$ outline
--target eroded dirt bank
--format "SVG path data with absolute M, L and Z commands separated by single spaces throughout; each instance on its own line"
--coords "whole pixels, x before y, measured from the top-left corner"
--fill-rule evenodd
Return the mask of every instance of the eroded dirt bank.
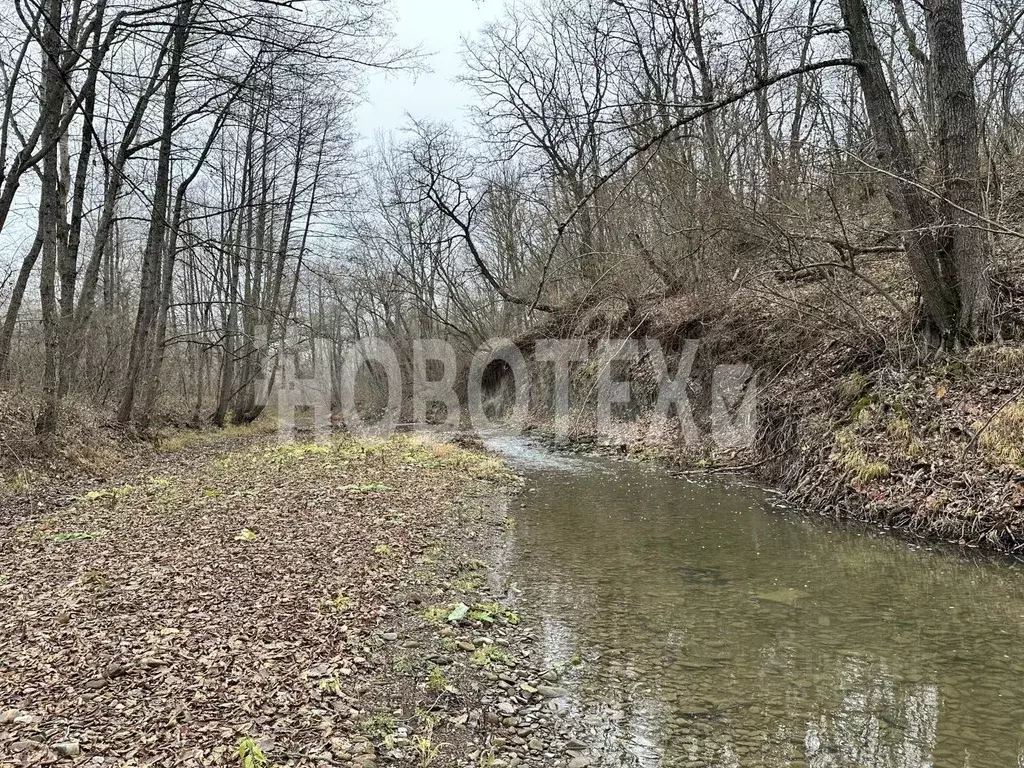
M 769 371 L 760 371 L 761 388 L 756 439 L 749 447 L 718 446 L 711 438 L 695 443 L 678 440 L 677 424 L 642 415 L 610 435 L 588 429 L 587 418 L 580 419 L 571 435 L 557 434 L 548 423 L 537 423 L 536 430 L 555 444 L 653 459 L 683 473 L 734 471 L 751 474 L 765 484 L 784 491 L 798 509 L 841 520 L 858 520 L 911 537 L 1016 554 L 1024 552 L 1024 381 L 1024 347 L 993 345 L 976 348 L 962 358 L 948 358 L 932 364 L 907 367 L 885 365 L 852 370 L 815 364 L 776 379 Z
M 167 765 L 398 765 L 409 766 L 588 765 L 590 760 L 557 714 L 565 693 L 557 684 L 560 672 L 531 665 L 532 632 L 511 609 L 486 560 L 502 546 L 506 498 L 516 483 L 501 463 L 482 453 L 412 438 L 395 438 L 384 442 L 278 443 L 258 438 L 184 449 L 117 477 L 5 495 L 8 521 L 0 535 L 0 764 Z
M 743 471 L 786 493 L 802 509 L 836 519 L 855 519 L 918 538 L 1013 553 L 1024 552 L 1024 343 L 1008 341 L 924 356 L 910 341 L 894 342 L 848 330 L 827 334 L 804 314 L 749 302 L 727 312 L 681 309 L 663 300 L 629 313 L 606 311 L 578 317 L 559 327 L 541 329 L 518 344 L 529 360 L 537 339 L 546 335 L 578 338 L 595 350 L 607 339 L 638 338 L 658 342 L 674 367 L 687 356 L 685 343 L 695 344 L 687 391 L 697 437 L 683 437 L 677 420 L 654 417 L 659 383 L 656 367 L 644 349 L 612 375 L 630 384 L 630 410 L 617 425 L 601 430 L 596 422 L 595 396 L 608 361 L 596 358 L 571 370 L 570 398 L 574 410 L 556 434 L 563 442 L 656 459 L 681 472 Z M 709 417 L 714 370 L 721 364 L 746 364 L 754 373 L 751 387 L 740 394 L 755 393 L 757 406 L 752 438 L 734 443 L 717 439 Z M 533 363 L 535 399 L 542 404 L 552 402 L 550 365 Z M 533 425 L 539 433 L 555 435 L 550 412 L 534 411 Z

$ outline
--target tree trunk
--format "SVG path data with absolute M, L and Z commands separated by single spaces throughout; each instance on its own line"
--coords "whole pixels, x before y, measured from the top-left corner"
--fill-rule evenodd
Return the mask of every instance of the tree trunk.
M 60 62 L 62 0 L 48 0 L 42 39 L 43 54 L 41 90 L 40 119 L 42 124 L 41 141 L 46 149 L 41 177 L 38 234 L 41 244 L 42 263 L 40 277 L 40 293 L 44 338 L 44 366 L 42 407 L 36 423 L 36 433 L 51 440 L 57 429 L 59 417 L 58 369 L 59 339 L 56 296 L 58 188 L 58 148 L 64 91 Z
M 945 249 L 952 254 L 957 277 L 956 286 L 960 302 L 956 331 L 961 341 L 985 340 L 992 335 L 992 303 L 990 278 L 991 252 L 989 240 L 979 217 L 984 208 L 980 175 L 979 126 L 973 69 L 968 59 L 965 42 L 961 0 L 927 0 L 925 18 L 933 71 L 933 89 L 937 114 L 936 135 L 939 165 L 943 172 L 942 189 L 944 197 L 939 206 L 946 226 L 940 234 Z
M 107 164 L 102 208 L 93 238 L 92 251 L 85 270 L 69 344 L 70 352 L 63 366 L 62 376 L 68 379 L 75 378 L 85 336 L 91 323 L 95 307 L 95 296 L 101 273 L 104 277 L 104 309 L 108 314 L 112 311 L 113 267 L 114 248 L 111 243 L 120 243 L 117 221 L 117 204 L 125 178 L 125 167 L 133 152 L 133 145 L 143 123 L 148 104 L 160 86 L 163 63 L 173 38 L 173 29 L 168 35 L 153 65 L 146 87 L 136 101 L 113 160 Z
M 167 227 L 171 156 L 175 110 L 183 56 L 188 38 L 191 18 L 192 0 L 182 0 L 178 7 L 175 19 L 175 29 L 164 97 L 163 118 L 149 228 L 142 266 L 139 302 L 125 383 L 117 413 L 118 423 L 127 424 L 131 417 L 137 389 L 144 374 L 145 362 L 150 355 L 149 340 L 153 331 L 159 303 L 161 265 Z
M 92 55 L 90 61 L 90 75 L 83 87 L 87 89 L 83 99 L 82 114 L 83 124 L 72 195 L 70 216 L 64 228 L 67 237 L 59 267 L 61 284 L 60 308 L 61 318 L 60 325 L 61 347 L 58 391 L 61 398 L 67 393 L 73 378 L 73 364 L 77 358 L 75 351 L 76 330 L 74 297 L 77 284 L 82 229 L 85 216 L 85 199 L 93 142 L 93 124 L 96 100 L 96 76 L 102 64 L 105 51 L 102 41 L 102 22 L 106 7 L 106 0 L 100 0 L 96 5 Z
M 989 335 L 985 328 L 990 322 L 988 251 L 983 235 L 977 227 L 981 200 L 978 165 L 977 112 L 973 94 L 973 76 L 967 62 L 959 0 L 929 0 L 928 24 L 933 56 L 944 62 L 934 67 L 935 89 L 942 94 L 939 132 L 940 146 L 938 164 L 945 177 L 947 195 L 937 211 L 919 180 L 915 161 L 884 70 L 864 0 L 840 0 L 853 57 L 859 61 L 858 75 L 875 143 L 876 163 L 885 176 L 885 189 L 898 226 L 903 232 L 907 257 L 921 294 L 925 330 L 938 336 L 940 343 L 966 344 Z
M 9 356 L 14 330 L 30 277 L 41 251 L 42 240 L 40 228 L 29 251 L 23 260 L 16 282 L 14 286 L 2 329 L 0 329 L 0 377 L 3 376 Z

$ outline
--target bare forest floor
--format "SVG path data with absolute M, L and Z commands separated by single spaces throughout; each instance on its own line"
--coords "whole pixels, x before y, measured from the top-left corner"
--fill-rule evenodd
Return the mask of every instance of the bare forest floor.
M 504 500 L 515 481 L 499 461 L 481 453 L 407 437 L 380 442 L 281 443 L 251 436 L 232 440 L 203 439 L 123 465 L 110 476 L 4 491 L 0 542 L 0 765 L 230 765 L 259 768 L 275 765 L 557 765 L 588 761 L 559 747 L 551 721 L 507 714 L 542 707 L 557 671 L 531 668 L 530 632 L 504 603 L 504 586 L 485 560 L 501 546 L 505 521 Z

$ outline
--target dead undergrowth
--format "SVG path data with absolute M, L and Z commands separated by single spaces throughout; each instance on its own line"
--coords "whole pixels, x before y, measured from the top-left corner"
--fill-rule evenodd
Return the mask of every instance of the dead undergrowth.
M 22 491 L 47 479 L 87 473 L 100 473 L 125 461 L 148 456 L 150 445 L 112 425 L 103 413 L 80 402 L 68 399 L 60 430 L 52 442 L 42 441 L 34 432 L 40 405 L 36 399 L 0 389 L 0 498 L 12 491 Z

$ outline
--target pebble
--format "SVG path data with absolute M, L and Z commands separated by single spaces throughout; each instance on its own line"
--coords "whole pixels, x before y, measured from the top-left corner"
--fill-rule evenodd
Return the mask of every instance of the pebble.
M 386 632 L 382 634 L 382 638 L 386 641 L 391 642 L 398 640 L 398 634 L 394 632 Z
M 54 752 L 64 757 L 73 757 L 78 756 L 81 752 L 79 741 L 66 741 L 54 744 L 52 748 Z
M 571 760 L 568 765 L 568 768 L 586 768 L 592 764 L 592 759 L 585 756 L 579 756 Z
M 567 697 L 569 695 L 568 691 L 563 688 L 547 686 L 537 686 L 537 692 L 545 698 L 551 699 Z
M 0 713 L 0 724 L 7 724 L 14 723 L 17 718 L 23 713 L 16 709 L 9 709 Z

